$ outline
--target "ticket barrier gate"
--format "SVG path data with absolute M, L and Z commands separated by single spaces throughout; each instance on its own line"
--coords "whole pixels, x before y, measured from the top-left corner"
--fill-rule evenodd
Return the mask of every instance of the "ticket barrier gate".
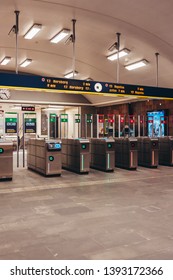
M 115 165 L 115 143 L 114 139 L 105 138 L 99 139 L 95 138 L 91 138 L 90 140 L 91 146 L 91 160 L 90 167 L 93 168 L 105 171 L 114 171 Z
M 50 175 L 61 175 L 62 166 L 61 162 L 61 149 L 62 145 L 61 144 L 61 140 L 55 140 L 51 141 L 43 139 L 34 139 L 30 138 L 28 143 L 27 150 L 27 162 L 28 168 L 43 174 L 47 176 Z
M 90 144 L 89 139 L 61 139 L 62 141 L 62 167 L 65 169 L 76 172 L 82 174 L 89 173 L 90 157 Z
M 4 140 L 0 141 L 0 179 L 8 179 L 12 180 L 13 174 L 13 144 L 12 142 L 2 141 Z
M 159 144 L 159 164 L 161 165 L 165 165 L 172 166 L 173 164 L 173 137 L 171 136 L 166 136 L 164 137 L 160 137 L 158 138 Z
M 115 166 L 118 167 L 132 170 L 136 170 L 137 169 L 138 161 L 138 156 L 137 139 L 135 138 L 127 138 L 121 137 L 119 138 L 114 138 L 115 140 Z
M 144 166 L 146 167 L 157 168 L 158 166 L 158 149 L 159 147 L 158 142 L 158 138 L 143 137 L 139 137 L 141 138 L 138 138 L 138 165 Z

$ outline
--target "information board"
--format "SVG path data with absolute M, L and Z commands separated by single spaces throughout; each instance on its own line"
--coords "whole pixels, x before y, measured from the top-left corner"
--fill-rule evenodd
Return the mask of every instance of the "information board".
M 20 89 L 40 91 L 44 91 L 48 92 L 53 91 L 61 93 L 92 94 L 100 95 L 123 96 L 130 96 L 144 98 L 149 97 L 158 98 L 173 99 L 173 89 L 169 88 L 151 87 L 147 86 L 124 84 L 110 83 L 104 82 L 90 81 L 70 79 L 39 76 L 14 74 L 0 73 L 0 88 L 16 89 Z
M 36 133 L 36 118 L 25 118 L 25 133 Z
M 17 118 L 5 118 L 5 133 L 17 133 Z

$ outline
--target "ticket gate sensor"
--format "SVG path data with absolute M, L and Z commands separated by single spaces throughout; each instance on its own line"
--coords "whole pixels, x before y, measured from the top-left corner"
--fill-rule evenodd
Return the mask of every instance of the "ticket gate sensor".
M 96 115 L 97 117 L 97 138 L 101 138 L 104 137 L 104 125 L 105 119 L 104 118 L 104 114 L 98 114 Z
M 93 114 L 85 114 L 85 138 L 91 137 L 92 139 L 93 137 Z
M 104 171 L 114 171 L 115 165 L 115 143 L 114 139 L 104 138 L 99 139 L 95 138 L 91 138 L 90 140 L 91 146 L 91 160 L 90 167 L 93 168 Z
M 141 138 L 138 138 L 138 165 L 139 165 L 152 168 L 157 168 L 158 166 L 158 160 L 159 150 L 158 152 L 159 145 L 158 138 L 143 137 L 139 137 Z
M 12 180 L 13 174 L 13 144 L 12 142 L 2 141 L 4 140 L 0 141 L 0 180 L 7 179 L 8 179 Z
M 145 134 L 145 124 L 144 126 L 145 122 L 145 117 L 140 115 L 138 115 L 137 118 L 137 126 L 138 136 L 137 134 L 138 137 L 146 135 Z
M 138 161 L 138 150 L 137 145 L 138 147 L 137 139 L 132 137 L 128 138 L 121 137 L 119 138 L 114 138 L 115 140 L 115 166 L 118 167 L 130 170 L 135 170 L 137 169 Z
M 171 136 L 167 136 L 165 137 L 160 137 L 158 138 L 159 144 L 159 164 L 162 165 L 173 166 L 173 137 Z
M 62 140 L 56 140 L 50 141 L 52 140 L 38 139 L 34 139 L 30 138 L 28 144 L 27 149 L 28 153 L 27 160 L 28 169 L 31 169 L 46 176 L 53 175 L 61 175 L 62 168 L 61 151 L 62 146 L 61 141 Z
M 80 174 L 85 174 L 89 173 L 90 157 L 90 144 L 89 139 L 82 139 L 78 138 L 80 139 L 61 139 L 62 141 L 62 166 L 63 168 L 68 170 L 73 171 Z

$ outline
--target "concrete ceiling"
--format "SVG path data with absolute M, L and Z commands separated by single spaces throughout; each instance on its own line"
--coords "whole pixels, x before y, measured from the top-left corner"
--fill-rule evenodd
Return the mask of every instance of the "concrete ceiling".
M 173 1 L 149 0 L 142 1 L 136 0 L 86 0 L 88 1 L 77 0 L 1 0 L 0 19 L 1 32 L 0 33 L 0 62 L 5 55 L 13 58 L 9 64 L 5 66 L 0 65 L 0 71 L 15 71 L 15 59 L 16 55 L 15 46 L 15 34 L 8 35 L 9 31 L 15 23 L 15 10 L 20 10 L 19 21 L 18 54 L 18 62 L 19 64 L 28 57 L 34 61 L 27 67 L 21 69 L 19 66 L 19 71 L 23 71 L 32 74 L 56 77 L 64 77 L 64 75 L 72 70 L 73 60 L 73 49 L 72 44 L 65 44 L 65 40 L 57 44 L 50 43 L 50 39 L 63 28 L 72 29 L 72 19 L 76 18 L 76 52 L 75 67 L 79 74 L 75 77 L 78 79 L 86 79 L 89 77 L 97 81 L 116 82 L 117 70 L 117 66 L 116 62 L 110 62 L 105 57 L 111 53 L 108 49 L 116 40 L 116 33 L 121 32 L 120 43 L 120 49 L 127 48 L 132 51 L 128 56 L 120 59 L 120 83 L 156 86 L 156 60 L 155 53 L 159 52 L 159 73 L 158 78 L 159 86 L 173 88 L 173 38 L 172 23 Z M 26 40 L 23 36 L 34 23 L 42 24 L 42 29 L 38 35 L 31 40 Z M 103 103 L 108 101 L 119 102 L 124 100 L 122 99 L 113 97 L 98 97 L 85 95 L 91 103 L 96 104 Z M 149 60 L 148 66 L 141 68 L 137 70 L 129 71 L 123 67 L 126 65 L 142 59 Z M 125 99 L 124 102 L 130 101 Z

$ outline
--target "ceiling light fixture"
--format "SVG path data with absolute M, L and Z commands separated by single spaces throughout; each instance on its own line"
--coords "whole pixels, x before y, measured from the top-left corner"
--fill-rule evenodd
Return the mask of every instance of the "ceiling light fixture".
M 64 75 L 65 78 L 72 78 L 73 76 L 73 72 L 74 71 L 70 72 Z M 76 70 L 74 73 L 74 75 L 75 77 L 78 73 Z
M 49 41 L 52 43 L 57 43 L 64 39 L 65 37 L 69 35 L 71 31 L 68 29 L 64 29 L 62 30 Z
M 15 106 L 11 107 L 11 109 L 17 110 L 21 110 L 21 106 Z
M 23 61 L 20 65 L 20 67 L 27 67 L 32 61 L 32 59 L 27 59 Z
M 119 51 L 119 58 L 123 57 L 129 54 L 130 52 L 130 50 L 125 48 Z M 107 55 L 107 59 L 113 61 L 117 59 L 118 57 L 118 52 L 112 54 L 108 56 Z
M 25 39 L 31 39 L 41 30 L 42 26 L 41 24 L 34 24 L 27 32 L 24 36 Z
M 148 65 L 149 62 L 147 60 L 143 59 L 143 60 L 130 64 L 125 66 L 126 69 L 130 71 L 131 70 L 133 70 L 144 66 Z
M 0 63 L 2 65 L 6 65 L 11 61 L 11 57 L 4 57 L 2 61 Z
M 60 111 L 65 109 L 62 108 L 46 108 L 42 109 L 42 111 Z

